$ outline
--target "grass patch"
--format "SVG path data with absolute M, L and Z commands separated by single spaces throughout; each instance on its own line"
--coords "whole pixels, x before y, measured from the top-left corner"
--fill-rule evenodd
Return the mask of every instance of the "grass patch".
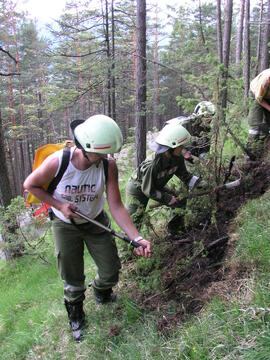
M 233 260 L 246 266 L 255 266 L 258 270 L 269 269 L 270 261 L 270 248 L 269 244 L 270 234 L 270 191 L 260 198 L 255 200 L 250 200 L 241 210 L 235 221 L 239 229 L 239 238 L 237 242 Z

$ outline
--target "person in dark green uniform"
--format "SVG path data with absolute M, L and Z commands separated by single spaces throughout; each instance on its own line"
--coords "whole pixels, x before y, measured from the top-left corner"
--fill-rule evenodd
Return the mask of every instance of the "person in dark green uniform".
M 194 156 L 200 159 L 202 159 L 206 157 L 210 150 L 211 140 L 211 125 L 213 118 L 215 114 L 215 107 L 213 103 L 209 101 L 202 101 L 197 104 L 192 114 L 188 116 L 180 116 L 166 121 L 166 124 L 170 124 L 172 123 L 181 125 L 187 129 L 191 135 L 190 143 L 187 149 Z
M 139 228 L 141 227 L 144 215 L 149 199 L 152 199 L 170 207 L 176 207 L 179 203 L 178 198 L 170 193 L 166 185 L 171 178 L 175 175 L 190 189 L 191 189 L 203 182 L 199 177 L 191 174 L 187 171 L 182 151 L 185 145 L 189 144 L 191 136 L 189 132 L 181 125 L 172 123 L 167 125 L 161 130 L 156 138 L 149 145 L 150 149 L 154 151 L 154 155 L 142 162 L 132 175 L 127 184 L 126 189 L 126 206 L 131 217 L 134 223 Z

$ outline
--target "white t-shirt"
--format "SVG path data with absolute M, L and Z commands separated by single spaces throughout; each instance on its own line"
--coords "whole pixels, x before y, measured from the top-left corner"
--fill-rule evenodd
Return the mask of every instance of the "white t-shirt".
M 54 198 L 62 202 L 74 204 L 78 209 L 81 212 L 92 219 L 96 218 L 104 208 L 104 191 L 105 177 L 103 164 L 102 160 L 98 165 L 94 164 L 85 170 L 79 170 L 73 165 L 71 161 L 75 148 L 76 147 L 72 147 L 70 153 L 70 159 L 69 164 L 62 178 L 56 188 L 53 194 Z M 62 212 L 52 207 L 53 211 L 58 218 L 67 223 L 71 223 L 69 219 L 64 216 Z M 59 171 L 63 154 L 63 150 L 57 151 L 59 159 L 59 166 L 56 175 Z M 85 219 L 76 219 L 76 223 L 86 223 Z

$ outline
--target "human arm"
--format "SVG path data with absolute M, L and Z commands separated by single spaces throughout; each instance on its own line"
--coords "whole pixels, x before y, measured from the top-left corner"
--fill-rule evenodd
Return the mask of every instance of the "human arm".
M 268 102 L 262 98 L 261 100 L 258 100 L 258 103 L 264 108 L 268 111 L 270 112 L 270 106 Z
M 71 204 L 58 201 L 50 194 L 44 188 L 45 184 L 49 184 L 55 176 L 59 165 L 59 161 L 58 156 L 54 153 L 44 160 L 42 164 L 29 175 L 25 180 L 23 185 L 25 189 L 26 189 L 41 201 L 50 205 L 62 212 L 64 216 L 68 218 L 75 217 L 80 217 L 71 211 L 77 208 Z
M 108 203 L 110 211 L 113 217 L 116 222 L 132 241 L 141 236 L 133 223 L 127 210 L 123 205 L 119 189 L 118 178 L 118 170 L 115 161 L 110 158 L 108 168 L 108 178 L 106 186 L 107 198 Z M 135 249 L 136 254 L 140 256 L 151 257 L 151 245 L 149 241 L 143 239 L 138 242 L 146 247 L 144 249 L 141 247 Z
M 140 184 L 141 190 L 146 197 L 148 198 L 166 205 L 170 202 L 173 197 L 170 191 L 166 186 L 166 185 L 169 180 L 171 176 L 168 176 L 164 170 L 164 167 L 162 166 L 160 157 L 156 157 L 153 159 L 145 160 L 140 166 L 139 170 L 140 172 Z M 159 182 L 159 184 L 156 183 Z

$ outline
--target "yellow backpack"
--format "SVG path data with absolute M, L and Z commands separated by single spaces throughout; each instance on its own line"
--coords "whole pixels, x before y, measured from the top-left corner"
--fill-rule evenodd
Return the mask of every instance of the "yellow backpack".
M 62 161 L 59 172 L 56 177 L 52 180 L 50 184 L 44 185 L 44 189 L 48 191 L 49 193 L 53 193 L 57 185 L 61 179 L 68 165 L 69 161 L 70 148 L 74 145 L 73 141 L 68 140 L 63 143 L 59 144 L 47 144 L 36 149 L 35 152 L 34 161 L 32 171 L 39 167 L 46 158 L 51 154 L 59 150 L 64 148 L 63 156 Z M 40 203 L 42 202 L 29 192 L 26 191 L 24 194 L 25 200 L 28 204 Z

